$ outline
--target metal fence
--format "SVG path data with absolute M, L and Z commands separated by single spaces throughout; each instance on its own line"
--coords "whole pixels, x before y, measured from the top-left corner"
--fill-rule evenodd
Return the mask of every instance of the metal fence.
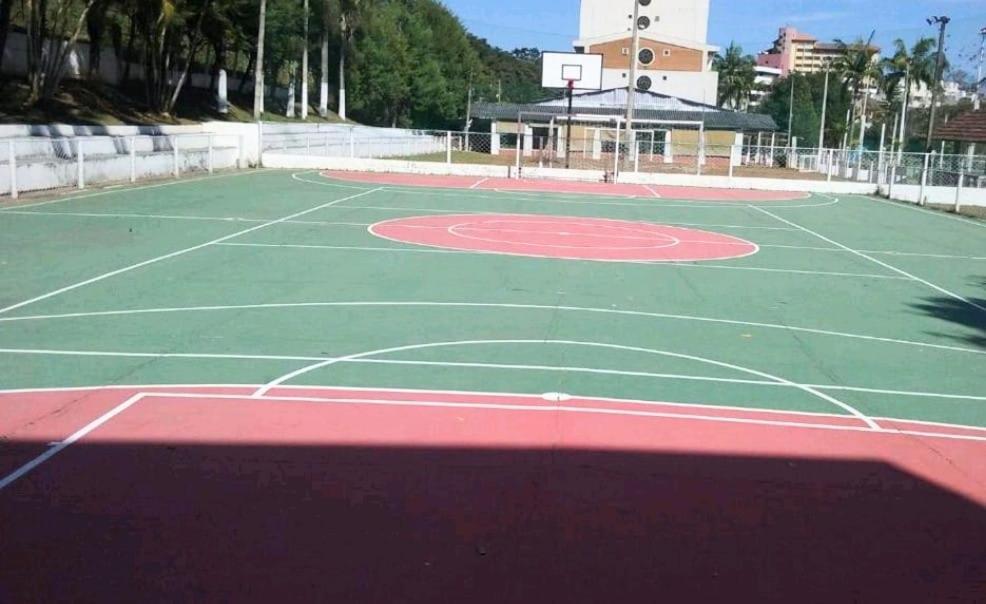
M 211 173 L 216 170 L 244 167 L 243 142 L 238 135 L 209 134 L 117 136 L 35 137 L 0 139 L 0 194 L 16 199 L 21 193 L 73 187 L 83 189 L 90 186 L 165 177 L 179 178 L 189 173 Z

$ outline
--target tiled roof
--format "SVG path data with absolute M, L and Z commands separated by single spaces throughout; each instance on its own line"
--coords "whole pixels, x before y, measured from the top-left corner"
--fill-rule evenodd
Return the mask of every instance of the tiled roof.
M 935 129 L 933 138 L 943 140 L 967 142 L 986 143 L 986 109 L 977 111 L 969 111 L 954 118 L 947 123 Z

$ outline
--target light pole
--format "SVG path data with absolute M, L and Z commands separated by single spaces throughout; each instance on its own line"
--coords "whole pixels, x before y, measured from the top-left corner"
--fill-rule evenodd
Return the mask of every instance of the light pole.
M 936 115 L 939 94 L 939 90 L 943 74 L 945 58 L 945 40 L 946 28 L 950 21 L 949 16 L 934 16 L 927 19 L 929 25 L 939 25 L 939 37 L 937 58 L 935 76 L 933 83 L 932 98 L 926 142 L 926 150 L 930 152 L 932 145 L 932 140 Z
M 639 16 L 639 11 L 641 4 L 640 0 L 634 0 L 634 7 L 631 26 L 632 34 L 631 54 L 630 58 L 629 79 L 627 90 L 628 96 L 627 100 L 626 121 L 626 129 L 628 138 L 632 130 L 635 110 L 635 99 L 638 55 L 639 51 L 640 33 L 640 28 L 638 24 Z M 616 145 L 619 146 L 619 140 Z
M 980 32 L 981 38 L 981 44 L 977 74 L 975 96 L 976 108 L 978 111 L 981 100 L 981 93 L 983 88 L 984 70 L 984 65 L 986 65 L 986 27 L 983 27 Z
M 826 68 L 824 84 L 820 126 L 819 131 L 819 139 L 818 143 L 819 157 L 820 159 L 824 146 L 825 122 L 826 122 L 827 104 L 829 90 L 830 70 Z

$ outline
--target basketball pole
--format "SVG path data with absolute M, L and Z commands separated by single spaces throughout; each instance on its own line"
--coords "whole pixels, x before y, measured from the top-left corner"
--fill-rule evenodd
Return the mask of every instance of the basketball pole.
M 574 81 L 570 80 L 568 83 L 567 92 L 567 119 L 566 130 L 565 153 L 565 165 L 566 169 L 570 169 L 570 160 L 572 120 L 573 100 Z

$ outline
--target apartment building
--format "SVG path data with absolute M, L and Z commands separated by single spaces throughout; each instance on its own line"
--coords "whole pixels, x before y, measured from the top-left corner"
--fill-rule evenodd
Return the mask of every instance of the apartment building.
M 579 38 L 573 42 L 576 52 L 603 54 L 603 89 L 628 88 L 632 60 L 638 61 L 635 88 L 701 103 L 715 104 L 717 98 L 718 74 L 712 68 L 712 58 L 719 49 L 707 43 L 710 0 L 581 0 Z M 631 58 L 633 27 L 637 27 L 640 33 L 639 52 Z M 639 2 L 639 14 L 636 24 L 633 20 L 634 1 Z
M 843 49 L 839 44 L 831 42 L 822 42 L 813 36 L 789 26 L 780 28 L 778 36 L 771 48 L 757 55 L 757 64 L 762 67 L 766 67 L 781 70 L 781 77 L 785 77 L 791 73 L 814 73 L 826 71 L 836 59 L 843 54 Z M 874 60 L 878 60 L 878 56 L 874 56 Z

